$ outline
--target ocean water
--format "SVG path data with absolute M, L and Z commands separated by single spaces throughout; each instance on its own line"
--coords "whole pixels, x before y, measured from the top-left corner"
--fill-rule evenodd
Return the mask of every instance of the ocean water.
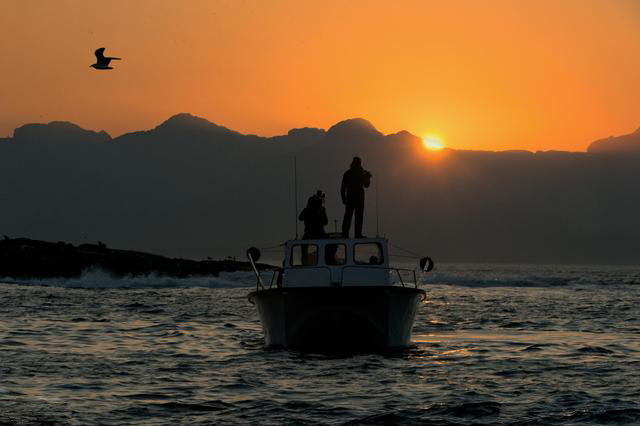
M 94 270 L 75 280 L 37 280 L 19 283 L 4 279 L 0 285 L 0 424 L 86 425 L 177 424 L 450 425 L 559 425 L 640 424 L 640 267 L 477 265 L 440 265 L 422 284 L 428 295 L 417 315 L 413 337 L 415 345 L 405 350 L 380 354 L 309 354 L 264 348 L 259 319 L 246 296 L 255 283 L 248 273 L 225 274 L 217 278 L 177 279 L 156 276 L 114 279 Z

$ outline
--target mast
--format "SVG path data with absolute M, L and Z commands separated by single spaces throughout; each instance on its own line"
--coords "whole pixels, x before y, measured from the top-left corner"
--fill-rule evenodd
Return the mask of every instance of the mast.
M 295 239 L 297 240 L 299 236 L 298 231 L 298 213 L 297 182 L 297 159 L 295 155 L 294 158 L 294 207 L 295 235 Z
M 375 198 L 376 202 L 375 204 L 376 212 L 376 237 L 380 237 L 379 228 L 379 179 L 379 175 L 375 175 L 375 184 L 376 194 Z

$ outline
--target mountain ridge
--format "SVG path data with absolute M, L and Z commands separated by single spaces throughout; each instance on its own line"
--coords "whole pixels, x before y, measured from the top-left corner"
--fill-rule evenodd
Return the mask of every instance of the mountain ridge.
M 324 191 L 330 231 L 337 229 L 344 211 L 340 196 L 341 178 L 355 155 L 362 157 L 363 167 L 373 173 L 371 187 L 365 192 L 365 235 L 389 235 L 395 243 L 444 261 L 551 263 L 636 263 L 640 256 L 640 199 L 634 196 L 640 183 L 640 155 L 605 155 L 583 152 L 478 151 L 445 149 L 438 152 L 425 150 L 421 138 L 405 131 L 384 135 L 364 119 L 344 120 L 331 130 L 304 128 L 273 137 L 235 134 L 196 116 L 179 115 L 158 131 L 154 128 L 115 139 L 68 123 L 28 126 L 18 132 L 18 139 L 0 142 L 0 200 L 0 234 L 21 235 L 42 240 L 81 243 L 90 240 L 174 257 L 197 258 L 232 254 L 240 257 L 248 246 L 269 247 L 295 235 L 293 185 L 293 164 L 296 157 L 298 200 L 305 200 L 318 190 Z M 53 137 L 47 140 L 47 131 L 52 129 Z M 187 132 L 166 129 L 189 128 Z M 72 141 L 64 141 L 67 130 Z
M 609 154 L 618 153 L 636 153 L 640 154 L 640 128 L 631 133 L 618 136 L 612 136 L 594 141 L 588 147 L 587 152 L 594 153 L 605 153 Z
M 366 137 L 374 141 L 395 139 L 417 141 L 422 141 L 419 137 L 406 130 L 401 130 L 394 133 L 385 134 L 381 132 L 368 120 L 359 117 L 342 120 L 326 129 L 311 127 L 292 128 L 286 134 L 271 136 L 263 136 L 243 133 L 215 123 L 205 118 L 183 112 L 172 115 L 151 129 L 131 131 L 113 138 L 104 130 L 97 131 L 86 129 L 72 122 L 58 120 L 45 123 L 26 123 L 14 129 L 13 136 L 0 139 L 0 143 L 25 142 L 73 142 L 82 139 L 91 142 L 131 142 L 135 140 L 150 140 L 160 135 L 166 138 L 195 140 L 202 143 L 216 139 L 235 141 L 271 142 L 291 145 L 297 143 L 302 144 L 308 139 L 307 146 L 328 140 L 341 141 Z M 558 150 L 536 151 L 513 149 L 501 151 L 445 148 L 449 150 L 461 152 L 550 153 L 588 153 L 593 154 L 640 153 L 640 127 L 632 133 L 618 136 L 612 136 L 591 142 L 585 151 L 568 151 Z M 295 151 L 302 147 L 289 146 L 288 151 Z
M 293 137 L 298 139 L 307 136 L 313 139 L 319 139 L 324 136 L 347 135 L 353 135 L 363 133 L 368 133 L 377 137 L 385 136 L 374 127 L 369 121 L 362 118 L 345 119 L 333 125 L 327 130 L 320 128 L 308 127 L 292 128 L 286 134 L 267 137 L 251 134 L 244 134 L 215 123 L 204 118 L 187 113 L 176 113 L 151 129 L 128 132 L 116 137 L 111 137 L 106 131 L 95 131 L 83 128 L 75 123 L 64 121 L 53 121 L 46 123 L 27 123 L 15 129 L 13 137 L 4 138 L 0 140 L 6 142 L 17 140 L 30 139 L 36 134 L 41 138 L 49 139 L 43 131 L 50 131 L 54 139 L 58 140 L 65 129 L 72 138 L 81 133 L 88 135 L 95 134 L 113 141 L 125 141 L 136 137 L 156 135 L 160 132 L 169 135 L 181 133 L 199 137 L 205 136 L 212 137 L 220 136 L 224 137 L 247 138 L 278 141 L 286 137 Z M 407 130 L 396 133 L 411 135 Z
M 28 123 L 14 129 L 13 137 L 6 139 L 30 142 L 42 142 L 44 136 L 45 140 L 70 141 L 78 140 L 82 138 L 97 142 L 104 142 L 112 140 L 111 136 L 107 132 L 103 130 L 97 132 L 85 129 L 74 123 L 66 121 L 52 121 L 48 123 Z

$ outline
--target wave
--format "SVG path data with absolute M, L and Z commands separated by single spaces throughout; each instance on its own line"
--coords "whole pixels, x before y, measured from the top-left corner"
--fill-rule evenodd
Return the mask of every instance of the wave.
M 449 264 L 424 276 L 420 281 L 422 286 L 444 285 L 466 287 L 562 287 L 640 285 L 640 268 L 616 268 L 568 267 L 564 269 L 556 266 L 528 266 L 519 268 L 506 265 L 473 265 Z M 0 283 L 75 288 L 134 288 L 165 287 L 169 288 L 194 287 L 217 288 L 246 288 L 255 287 L 257 281 L 252 271 L 221 272 L 218 276 L 203 276 L 175 277 L 157 274 L 122 276 L 114 276 L 102 269 L 94 268 L 83 272 L 79 277 L 32 278 L 26 279 L 0 278 Z M 264 283 L 268 286 L 272 279 L 273 271 L 264 271 L 261 275 Z
M 544 266 L 535 271 L 532 266 L 523 271 L 515 271 L 505 268 L 496 267 L 479 269 L 437 271 L 430 275 L 426 275 L 422 282 L 426 285 L 446 285 L 468 287 L 550 287 L 583 286 L 601 286 L 636 285 L 640 284 L 640 270 L 636 270 L 608 268 L 599 269 L 585 268 L 581 271 L 569 267 L 565 272 L 554 267 L 554 270 L 545 270 Z
M 462 275 L 448 274 L 440 274 L 440 273 L 424 280 L 424 284 L 431 285 L 435 284 L 456 286 L 469 287 L 556 287 L 565 286 L 578 283 L 585 283 L 584 280 L 561 277 L 547 277 L 543 278 L 533 277 L 481 277 L 475 278 Z
M 222 272 L 217 276 L 204 276 L 174 277 L 156 274 L 124 276 L 114 276 L 101 269 L 91 269 L 83 272 L 81 276 L 75 277 L 29 278 L 28 279 L 0 278 L 0 283 L 21 285 L 75 288 L 181 288 L 195 287 L 216 288 L 243 288 L 255 286 L 255 277 L 253 272 L 240 271 L 236 272 Z M 262 277 L 267 283 L 270 279 L 271 273 L 264 272 Z

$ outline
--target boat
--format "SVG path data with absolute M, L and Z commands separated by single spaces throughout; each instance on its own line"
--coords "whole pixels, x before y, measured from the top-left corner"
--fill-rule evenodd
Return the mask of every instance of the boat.
M 301 350 L 324 351 L 347 350 L 385 350 L 410 347 L 411 343 L 411 333 L 418 306 L 425 298 L 426 292 L 419 288 L 415 270 L 390 267 L 388 243 L 386 238 L 376 237 L 372 238 L 337 238 L 290 240 L 284 243 L 284 259 L 282 268 L 273 271 L 270 283 L 266 286 L 255 264 L 260 259 L 260 251 L 254 247 L 247 250 L 247 256 L 257 278 L 256 289 L 248 295 L 248 300 L 256 306 L 262 326 L 266 346 Z M 433 267 L 433 261 L 426 257 L 420 260 L 421 272 L 429 272 Z

